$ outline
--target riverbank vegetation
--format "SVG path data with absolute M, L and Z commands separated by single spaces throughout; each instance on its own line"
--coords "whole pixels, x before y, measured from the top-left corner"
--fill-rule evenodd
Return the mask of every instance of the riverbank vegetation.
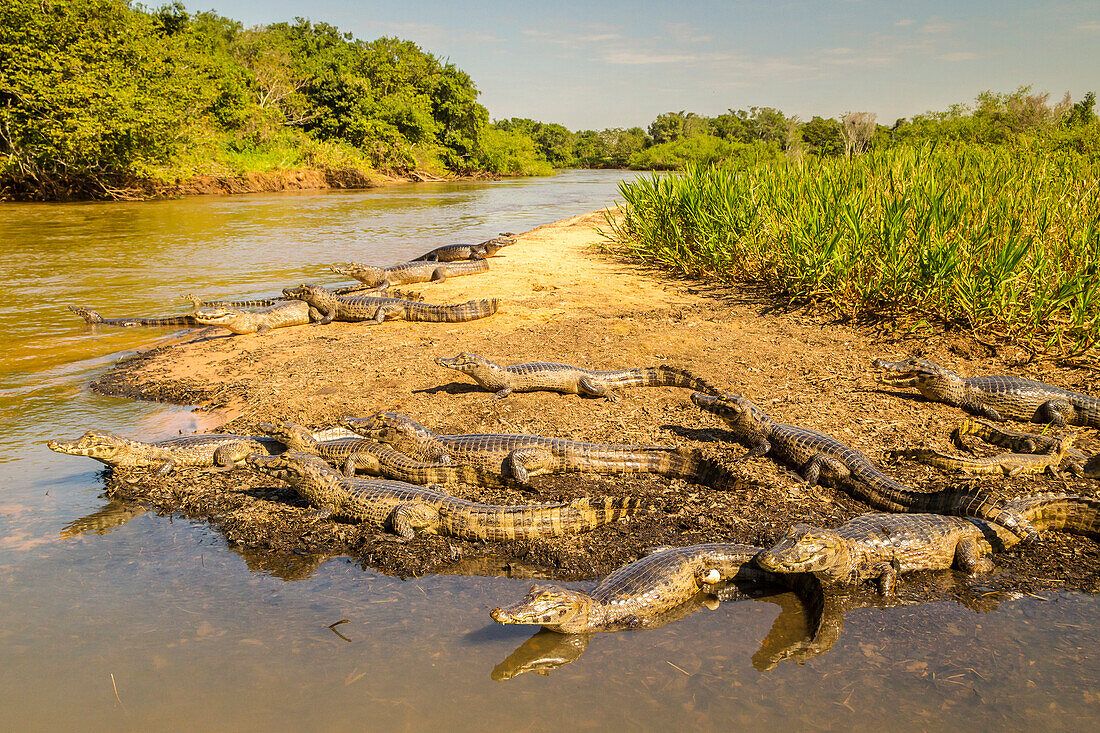
M 999 145 L 979 144 L 960 135 L 956 143 L 895 144 L 852 156 L 788 158 L 770 165 L 741 168 L 690 166 L 683 175 L 642 177 L 619 187 L 626 204 L 608 220 L 615 247 L 689 276 L 763 283 L 799 302 L 819 304 L 838 314 L 895 321 L 902 328 L 961 326 L 986 339 L 1012 341 L 1038 354 L 1077 355 L 1100 343 L 1100 157 L 1076 151 L 1080 136 L 1057 134 L 1052 139 L 1032 138 Z M 951 117 L 928 124 L 957 125 Z

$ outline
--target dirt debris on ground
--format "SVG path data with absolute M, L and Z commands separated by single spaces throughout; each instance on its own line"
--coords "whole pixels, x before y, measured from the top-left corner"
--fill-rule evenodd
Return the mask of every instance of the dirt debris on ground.
M 625 388 L 618 402 L 544 392 L 517 394 L 499 401 L 461 374 L 437 365 L 433 359 L 469 350 L 504 365 L 547 360 L 598 369 L 674 365 L 753 400 L 775 419 L 823 431 L 860 450 L 901 481 L 930 490 L 973 481 L 1009 496 L 1043 490 L 1098 495 L 1094 482 L 1069 476 L 961 477 L 890 457 L 890 451 L 919 445 L 952 451 L 949 434 L 966 413 L 907 392 L 875 384 L 871 359 L 920 355 L 967 375 L 1009 373 L 1092 394 L 1100 394 L 1100 373 L 1034 360 L 1020 349 L 991 347 L 965 335 L 937 333 L 898 339 L 858 325 L 833 322 L 809 311 L 785 309 L 781 300 L 755 288 L 713 285 L 673 278 L 601 252 L 603 215 L 595 212 L 534 229 L 491 259 L 489 273 L 421 286 L 426 302 L 453 303 L 489 296 L 503 300 L 496 316 L 467 323 L 347 323 L 280 329 L 262 337 L 233 336 L 207 328 L 188 340 L 139 354 L 118 364 L 93 386 L 104 393 L 195 405 L 223 423 L 219 430 L 250 433 L 259 422 L 290 420 L 315 428 L 332 426 L 340 416 L 399 410 L 439 433 L 521 433 L 603 443 L 663 444 L 696 448 L 726 461 L 744 453 L 717 418 L 692 406 L 687 389 Z M 256 567 L 274 567 L 287 577 L 308 572 L 326 558 L 345 554 L 370 567 L 403 576 L 494 567 L 567 579 L 595 578 L 637 558 L 647 547 L 727 540 L 769 546 L 797 521 L 831 527 L 872 509 L 837 489 L 808 486 L 788 468 L 764 457 L 738 464 L 741 479 L 724 491 L 661 477 L 565 475 L 534 477 L 534 490 L 448 487 L 457 496 L 489 503 L 561 501 L 584 496 L 638 496 L 645 507 L 638 515 L 579 536 L 534 542 L 474 543 L 424 535 L 408 542 L 351 525 L 310 520 L 310 509 L 289 489 L 250 472 L 179 472 L 164 479 L 116 471 L 106 481 L 109 496 L 209 521 Z M 1026 546 L 998 555 L 995 573 L 960 581 L 964 593 L 1033 592 L 1054 588 L 1100 592 L 1100 545 L 1092 540 L 1049 531 L 1039 546 Z M 1100 444 L 1093 430 L 1082 430 L 1078 442 Z

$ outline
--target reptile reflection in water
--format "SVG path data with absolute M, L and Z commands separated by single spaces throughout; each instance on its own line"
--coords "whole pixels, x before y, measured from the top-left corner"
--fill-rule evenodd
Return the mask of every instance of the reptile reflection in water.
M 146 508 L 138 503 L 113 500 L 99 509 L 83 517 L 74 520 L 65 525 L 60 532 L 61 538 L 69 538 L 88 533 L 103 535 L 118 528 L 133 518 L 146 512 Z

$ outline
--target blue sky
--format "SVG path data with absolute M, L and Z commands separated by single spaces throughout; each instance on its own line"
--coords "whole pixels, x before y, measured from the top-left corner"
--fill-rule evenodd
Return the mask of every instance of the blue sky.
M 190 10 L 212 10 L 251 26 L 301 17 L 327 22 L 366 40 L 389 34 L 414 41 L 431 53 L 450 60 L 473 77 L 492 118 L 528 117 L 577 129 L 645 126 L 662 112 L 684 110 L 709 115 L 751 106 L 772 106 L 807 119 L 815 115 L 831 117 L 850 111 L 874 111 L 882 122 L 970 100 L 981 90 L 1010 91 L 1025 83 L 1058 99 L 1068 90 L 1076 101 L 1088 90 L 1100 91 L 1100 1 L 1032 2 L 977 0 L 946 2 L 875 2 L 871 0 L 823 0 L 819 2 L 662 2 L 496 1 L 359 2 L 336 0 L 246 2 L 242 0 L 184 1 Z

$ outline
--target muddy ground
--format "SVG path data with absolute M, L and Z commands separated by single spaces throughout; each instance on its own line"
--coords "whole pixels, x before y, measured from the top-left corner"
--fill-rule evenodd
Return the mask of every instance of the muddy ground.
M 401 411 L 440 433 L 508 432 L 599 442 L 691 446 L 727 460 L 744 452 L 716 418 L 691 405 L 688 390 L 668 387 L 624 389 L 619 402 L 538 392 L 496 400 L 463 375 L 434 364 L 434 358 L 471 350 L 502 364 L 552 360 L 600 369 L 666 364 L 683 367 L 727 389 L 750 397 L 776 419 L 824 431 L 863 451 L 900 480 L 929 489 L 973 481 L 1008 495 L 1055 490 L 1097 495 L 1096 482 L 1070 477 L 965 477 L 890 458 L 889 451 L 923 444 L 951 451 L 949 432 L 966 415 L 957 409 L 876 384 L 869 365 L 873 358 L 919 354 L 968 375 L 1007 373 L 1046 381 L 1074 390 L 1100 395 L 1100 372 L 1031 360 L 1021 349 L 989 347 L 965 335 L 927 333 L 907 338 L 883 335 L 887 330 L 835 322 L 808 311 L 785 309 L 781 300 L 754 288 L 713 286 L 675 279 L 600 251 L 602 216 L 594 213 L 534 229 L 491 260 L 491 272 L 420 287 L 427 302 L 448 303 L 492 295 L 503 299 L 499 314 L 466 324 L 388 323 L 379 326 L 339 323 L 277 330 L 265 337 L 233 336 L 211 330 L 121 362 L 94 385 L 104 393 L 198 405 L 222 431 L 250 432 L 259 421 L 291 420 L 313 427 L 331 426 L 340 415 L 368 415 L 380 409 Z M 636 516 L 576 537 L 537 542 L 477 543 L 424 535 L 408 542 L 351 525 L 308 520 L 309 508 L 288 488 L 242 470 L 229 473 L 181 472 L 160 480 L 144 474 L 109 474 L 105 487 L 111 498 L 208 521 L 255 566 L 290 578 L 308 572 L 327 557 L 344 554 L 380 571 L 405 576 L 441 572 L 508 573 L 573 578 L 594 578 L 637 558 L 645 547 L 729 540 L 768 546 L 795 521 L 832 526 L 872 509 L 839 490 L 807 486 L 786 468 L 767 457 L 739 464 L 740 480 L 724 491 L 659 477 L 564 475 L 535 477 L 535 491 L 449 486 L 457 496 L 493 503 L 567 500 L 581 496 L 638 495 L 646 508 Z M 950 592 L 981 596 L 1000 590 L 1077 589 L 1100 592 L 1100 545 L 1092 540 L 1049 531 L 1041 544 L 999 554 L 994 574 L 968 579 L 958 574 Z M 1095 430 L 1082 430 L 1078 442 L 1096 445 Z

